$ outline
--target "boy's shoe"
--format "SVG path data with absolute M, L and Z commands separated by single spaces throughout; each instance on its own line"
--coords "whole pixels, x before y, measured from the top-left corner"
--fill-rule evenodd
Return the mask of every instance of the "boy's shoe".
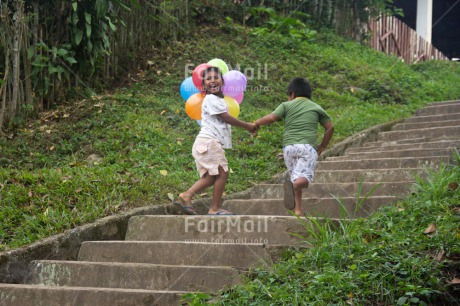
M 295 196 L 294 189 L 293 185 L 291 181 L 286 181 L 284 184 L 284 205 L 286 209 L 293 210 L 295 207 Z

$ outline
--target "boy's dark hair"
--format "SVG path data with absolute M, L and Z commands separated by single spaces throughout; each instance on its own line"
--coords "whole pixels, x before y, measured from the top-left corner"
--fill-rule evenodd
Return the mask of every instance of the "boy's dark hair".
M 311 100 L 311 96 L 312 92 L 310 84 L 307 79 L 299 77 L 295 77 L 297 78 L 292 79 L 288 86 L 287 92 L 289 96 L 292 93 L 294 93 L 294 97 L 306 97 Z

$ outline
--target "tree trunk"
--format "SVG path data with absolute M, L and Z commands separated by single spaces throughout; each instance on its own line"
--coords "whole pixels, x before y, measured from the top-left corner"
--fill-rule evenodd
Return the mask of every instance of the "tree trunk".
M 28 110 L 33 108 L 33 92 L 31 80 L 31 62 L 28 57 L 27 51 L 29 46 L 29 41 L 27 35 L 27 31 L 24 31 L 23 40 L 22 56 L 23 60 L 24 78 L 25 88 L 25 92 L 23 96 L 28 106 Z
M 0 109 L 0 133 L 2 130 L 2 128 L 5 122 L 5 115 L 7 107 L 6 101 L 7 93 L 7 88 L 9 73 L 9 66 L 8 62 L 9 58 L 9 49 L 5 47 L 5 64 L 4 81 L 0 87 L 1 104 Z
M 12 84 L 12 94 L 10 102 L 9 117 L 11 119 L 15 118 L 17 113 L 18 103 L 19 98 L 20 74 L 20 44 L 22 35 L 21 31 L 23 19 L 23 0 L 15 0 L 16 8 L 16 20 L 14 20 L 13 29 L 13 52 L 12 56 L 13 60 L 12 77 L 13 77 Z

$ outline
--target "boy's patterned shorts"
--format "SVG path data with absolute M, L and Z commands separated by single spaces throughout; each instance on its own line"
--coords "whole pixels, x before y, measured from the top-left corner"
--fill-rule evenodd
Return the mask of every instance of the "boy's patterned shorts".
M 228 162 L 225 156 L 225 152 L 221 144 L 215 139 L 211 138 L 207 138 L 197 137 L 194 143 L 192 150 L 192 154 L 195 159 L 196 168 L 202 178 L 207 172 L 211 175 L 218 175 L 219 173 L 218 167 L 221 166 L 225 172 L 228 172 Z
M 318 156 L 317 152 L 311 145 L 307 144 L 295 144 L 286 146 L 283 150 L 285 163 L 289 171 L 291 179 L 291 182 L 294 182 L 297 178 L 302 177 L 306 178 L 309 182 L 309 183 L 313 181 L 315 168 L 316 168 Z

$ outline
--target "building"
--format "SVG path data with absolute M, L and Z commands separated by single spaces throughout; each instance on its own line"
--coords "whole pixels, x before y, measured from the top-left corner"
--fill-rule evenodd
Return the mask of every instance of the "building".
M 426 41 L 430 42 L 438 49 L 451 59 L 460 58 L 460 0 L 395 0 L 393 4 L 396 7 L 402 9 L 404 16 L 398 16 L 398 18 L 417 31 Z

